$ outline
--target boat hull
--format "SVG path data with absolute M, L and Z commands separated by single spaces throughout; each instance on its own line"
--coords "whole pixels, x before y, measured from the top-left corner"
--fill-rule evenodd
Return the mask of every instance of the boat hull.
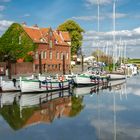
M 109 78 L 109 80 L 117 80 L 126 79 L 126 75 L 122 74 L 108 74 Z
M 60 81 L 56 82 L 47 81 L 31 80 L 21 80 L 20 82 L 21 92 L 24 93 L 34 93 L 32 92 L 36 93 L 41 92 L 46 92 L 55 91 L 67 89 L 70 87 L 69 84 L 69 82 L 68 81 L 64 81 L 58 82 Z

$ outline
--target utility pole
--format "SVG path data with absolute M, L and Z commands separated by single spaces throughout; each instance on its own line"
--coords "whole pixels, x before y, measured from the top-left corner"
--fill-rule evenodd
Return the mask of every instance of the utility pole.
M 39 52 L 39 73 L 42 74 L 42 63 L 41 58 L 41 54 Z

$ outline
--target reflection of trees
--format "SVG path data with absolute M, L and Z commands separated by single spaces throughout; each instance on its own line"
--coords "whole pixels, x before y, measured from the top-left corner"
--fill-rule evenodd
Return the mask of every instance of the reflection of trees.
M 9 126 L 15 130 L 16 130 L 20 129 L 24 127 L 28 127 L 33 124 L 40 122 L 52 123 L 55 118 L 66 117 L 73 117 L 79 114 L 84 107 L 82 104 L 83 100 L 83 97 L 73 97 L 70 96 L 66 97 L 62 97 L 48 101 L 49 102 L 44 103 L 41 105 L 40 106 L 28 107 L 27 108 L 23 107 L 22 110 L 21 110 L 19 106 L 16 102 L 12 105 L 4 105 L 3 108 L 0 109 L 0 113 L 9 125 Z
M 83 99 L 83 97 L 77 97 L 73 96 L 71 101 L 72 103 L 71 110 L 69 116 L 72 117 L 73 117 L 79 114 L 84 107 L 83 103 L 82 105 Z
M 20 115 L 20 109 L 18 105 L 17 104 L 5 106 L 1 109 L 0 108 L 0 113 L 10 126 L 12 128 L 15 130 L 17 130 L 21 128 L 22 128 L 22 127 L 27 120 L 33 113 L 36 109 L 37 111 L 37 107 L 27 108 L 23 109 L 22 112 L 22 118 Z

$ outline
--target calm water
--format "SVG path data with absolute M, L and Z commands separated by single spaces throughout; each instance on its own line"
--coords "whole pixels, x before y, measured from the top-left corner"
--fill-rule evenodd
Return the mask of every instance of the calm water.
M 73 95 L 69 94 L 68 91 L 62 92 L 64 93 L 59 92 L 50 96 L 48 99 L 53 99 L 50 101 L 46 102 L 46 94 L 30 95 L 21 95 L 17 93 L 12 93 L 2 94 L 1 98 L 0 121 L 0 140 L 65 140 L 140 140 L 140 80 L 140 76 L 136 76 L 127 80 L 126 83 L 121 84 L 108 89 L 99 90 L 99 91 L 95 93 L 95 88 L 86 88 L 74 89 Z M 42 104 L 38 105 L 40 97 L 42 98 Z

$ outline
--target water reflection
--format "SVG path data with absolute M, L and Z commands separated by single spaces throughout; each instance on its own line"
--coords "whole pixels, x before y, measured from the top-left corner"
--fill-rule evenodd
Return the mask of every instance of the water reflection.
M 82 97 L 78 97 L 72 96 L 71 92 L 67 90 L 64 91 L 56 92 L 55 92 L 44 94 L 45 93 L 39 94 L 24 94 L 20 95 L 19 93 L 3 93 L 1 96 L 1 106 L 0 113 L 10 126 L 15 130 L 17 130 L 21 128 L 27 127 L 31 125 L 37 124 L 42 122 L 49 123 L 53 122 L 54 119 L 64 117 L 72 117 L 77 115 L 82 110 L 84 106 L 82 104 L 83 99 Z
M 1 124 L 6 121 L 14 130 L 19 130 L 21 131 L 16 131 L 16 135 L 12 132 L 8 135 L 6 130 L 5 136 L 0 129 L 0 139 L 4 140 L 8 138 L 15 140 L 18 140 L 17 135 L 24 136 L 19 138 L 22 140 L 27 139 L 33 140 L 37 140 L 39 138 L 43 140 L 49 139 L 52 140 L 61 140 L 65 139 L 69 140 L 73 139 L 74 140 L 80 139 L 81 140 L 92 140 L 90 139 L 97 140 L 139 140 L 140 138 L 140 110 L 139 106 L 140 98 L 139 86 L 140 76 L 131 79 L 118 81 L 111 81 L 108 85 L 108 89 L 106 86 L 102 86 L 84 87 L 76 88 L 71 91 L 55 92 L 47 94 L 26 94 L 10 93 L 1 95 L 1 105 L 0 114 L 5 120 L 1 120 L 0 123 Z

